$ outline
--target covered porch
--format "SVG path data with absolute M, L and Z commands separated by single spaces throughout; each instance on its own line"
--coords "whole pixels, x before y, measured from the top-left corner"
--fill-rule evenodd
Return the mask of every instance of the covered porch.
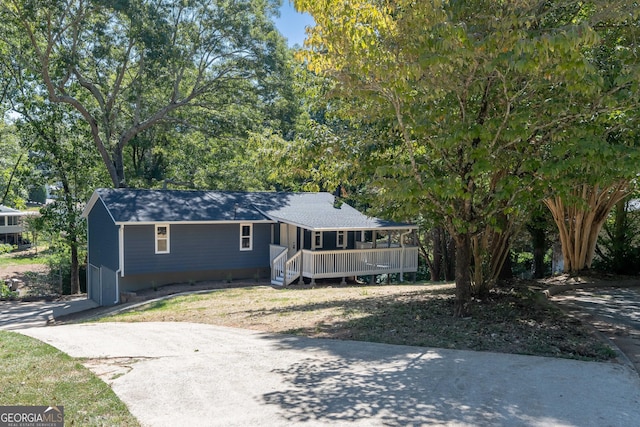
M 313 286 L 316 279 L 341 279 L 341 283 L 346 283 L 347 278 L 362 276 L 374 276 L 384 274 L 400 274 L 400 281 L 405 280 L 405 275 L 415 273 L 418 268 L 418 248 L 413 242 L 412 229 L 388 231 L 386 240 L 378 240 L 378 231 L 369 231 L 372 236 L 371 242 L 364 241 L 365 231 L 361 232 L 362 240 L 356 241 L 352 248 L 347 248 L 327 250 L 317 249 L 301 249 L 292 254 L 289 246 L 272 244 L 270 249 L 271 269 L 271 284 L 278 286 L 286 286 L 298 280 L 303 281 L 308 278 Z M 396 241 L 392 241 L 392 237 L 396 237 Z
M 18 245 L 23 243 L 23 237 L 22 235 L 25 231 L 24 218 L 39 214 L 35 212 L 20 211 L 0 205 L 0 244 L 6 243 L 7 244 Z

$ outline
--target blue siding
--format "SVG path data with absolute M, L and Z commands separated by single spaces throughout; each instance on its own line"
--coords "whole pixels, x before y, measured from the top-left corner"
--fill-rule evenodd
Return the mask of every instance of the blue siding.
M 98 267 L 104 266 L 115 272 L 119 267 L 119 258 L 118 253 L 119 249 L 118 238 L 118 227 L 113 221 L 107 211 L 102 201 L 98 200 L 94 205 L 87 218 L 88 226 L 88 263 Z
M 271 238 L 271 224 L 253 224 L 253 251 L 240 251 L 240 224 L 170 224 L 170 254 L 155 254 L 155 225 L 126 225 L 124 231 L 124 244 L 125 260 L 124 271 L 125 277 L 129 275 L 163 272 L 188 272 L 210 270 L 227 270 L 269 267 L 269 246 Z
M 317 250 L 332 250 L 343 249 L 342 247 L 338 248 L 337 245 L 337 231 L 327 231 L 323 233 L 323 247 Z M 309 230 L 304 230 L 304 239 L 303 248 L 311 251 L 312 245 L 312 232 Z M 346 231 L 347 243 L 347 249 L 354 249 L 356 240 L 356 232 L 352 231 Z

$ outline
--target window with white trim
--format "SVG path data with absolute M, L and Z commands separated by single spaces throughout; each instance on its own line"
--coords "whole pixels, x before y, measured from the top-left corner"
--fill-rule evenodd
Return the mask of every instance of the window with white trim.
M 337 231 L 336 242 L 336 246 L 339 248 L 346 248 L 347 244 L 347 238 L 346 231 Z
M 240 224 L 240 251 L 251 251 L 253 244 L 253 224 Z
M 159 224 L 155 226 L 155 254 L 164 254 L 170 252 L 170 230 L 168 224 Z
M 312 236 L 312 249 L 315 249 L 322 248 L 323 244 L 323 233 L 320 231 L 313 231 Z

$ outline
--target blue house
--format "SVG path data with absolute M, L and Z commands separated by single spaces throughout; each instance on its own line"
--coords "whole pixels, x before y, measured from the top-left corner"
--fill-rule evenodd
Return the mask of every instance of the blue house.
M 235 192 L 115 189 L 99 189 L 94 192 L 83 213 L 88 222 L 88 297 L 101 305 L 118 304 L 120 292 L 129 292 L 166 284 L 190 281 L 264 278 L 277 286 L 285 286 L 297 280 L 309 280 L 313 283 L 316 279 L 367 276 L 390 273 L 411 273 L 417 271 L 418 249 L 412 244 L 415 225 L 381 220 L 366 216 L 345 203 L 337 203 L 333 195 L 325 193 Z

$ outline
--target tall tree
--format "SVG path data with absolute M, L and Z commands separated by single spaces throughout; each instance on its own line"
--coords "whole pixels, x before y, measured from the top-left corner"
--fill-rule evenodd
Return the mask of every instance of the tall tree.
M 124 151 L 138 134 L 161 122 L 171 120 L 178 110 L 193 108 L 215 110 L 243 99 L 246 91 L 260 90 L 265 79 L 281 65 L 279 52 L 285 47 L 271 20 L 278 3 L 271 0 L 192 0 L 179 2 L 163 0 L 132 0 L 115 2 L 102 0 L 42 0 L 38 1 L 8 0 L 0 4 L 0 16 L 3 22 L 1 39 L 15 55 L 13 59 L 32 72 L 44 87 L 51 102 L 68 105 L 80 114 L 88 125 L 92 139 L 115 187 L 126 186 Z
M 42 170 L 42 177 L 48 182 L 59 188 L 54 193 L 55 200 L 40 209 L 42 223 L 53 235 L 53 240 L 62 242 L 68 254 L 69 269 L 69 288 L 71 294 L 80 293 L 80 268 L 81 260 L 80 253 L 86 242 L 86 228 L 81 217 L 83 203 L 88 199 L 94 188 L 107 178 L 98 173 L 99 160 L 91 146 L 87 135 L 73 127 L 82 119 L 65 114 L 59 106 L 44 103 L 36 106 L 34 101 L 31 111 L 21 110 L 21 118 L 18 123 L 19 136 L 30 145 L 32 152 L 31 161 Z
M 559 231 L 563 254 L 565 272 L 575 272 L 590 268 L 594 257 L 597 240 L 603 225 L 612 209 L 636 188 L 640 161 L 640 66 L 638 44 L 640 33 L 640 12 L 637 5 L 621 9 L 624 13 L 612 14 L 606 11 L 591 18 L 599 36 L 599 43 L 584 53 L 586 58 L 596 71 L 598 78 L 598 91 L 589 97 L 575 95 L 567 97 L 566 110 L 585 111 L 592 114 L 581 114 L 582 119 L 579 125 L 549 140 L 544 166 L 540 171 L 540 177 L 549 184 L 544 202 L 551 212 Z M 600 109 L 601 104 L 608 108 Z
M 28 150 L 25 150 L 20 144 L 19 138 L 15 136 L 15 125 L 4 123 L 0 123 L 0 157 L 0 204 L 9 205 L 15 207 L 23 207 L 27 197 L 27 189 L 24 184 L 24 179 L 25 174 L 29 174 L 28 159 Z
M 310 32 L 304 57 L 314 71 L 334 77 L 345 95 L 356 99 L 350 113 L 361 119 L 394 121 L 386 140 L 377 141 L 373 165 L 379 188 L 377 195 L 381 202 L 398 207 L 416 217 L 421 213 L 440 215 L 456 244 L 456 316 L 467 316 L 470 311 L 472 255 L 492 253 L 503 259 L 516 216 L 530 203 L 545 142 L 588 117 L 611 106 L 596 102 L 582 110 L 564 108 L 566 100 L 576 94 L 595 100 L 602 81 L 585 53 L 599 41 L 596 32 L 586 17 L 594 10 L 582 2 L 544 2 L 524 0 L 510 2 L 478 1 L 461 2 L 420 0 L 350 2 L 346 0 L 296 0 L 296 7 L 312 14 L 317 24 Z M 485 243 L 474 251 L 474 240 Z

